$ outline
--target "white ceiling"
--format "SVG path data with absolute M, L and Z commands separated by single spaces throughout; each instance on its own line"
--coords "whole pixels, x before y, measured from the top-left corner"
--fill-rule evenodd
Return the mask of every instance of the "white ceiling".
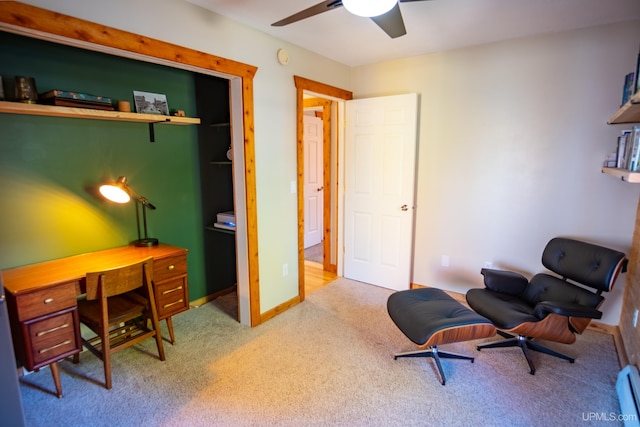
M 283 27 L 271 27 L 272 23 L 321 2 L 321 0 L 185 0 L 269 34 L 273 36 L 350 66 L 356 66 L 502 40 L 581 28 L 636 19 L 640 19 L 640 0 L 436 0 L 407 2 L 400 5 L 408 35 L 393 39 L 389 38 L 371 19 L 353 16 L 343 8 L 332 10 Z

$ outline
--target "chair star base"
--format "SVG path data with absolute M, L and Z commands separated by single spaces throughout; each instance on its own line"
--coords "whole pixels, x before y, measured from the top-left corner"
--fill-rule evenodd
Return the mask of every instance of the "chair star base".
M 545 347 L 522 335 L 516 336 L 498 330 L 497 333 L 508 339 L 476 346 L 478 351 L 485 348 L 494 348 L 519 347 L 522 351 L 526 359 L 530 369 L 530 374 L 534 375 L 536 370 L 532 360 L 531 359 L 528 350 L 532 350 L 546 354 L 569 361 L 570 363 L 574 363 L 575 359 Z
M 398 358 L 409 357 L 431 357 L 435 360 L 440 376 L 442 385 L 445 385 L 446 381 L 446 378 L 440 362 L 440 357 L 450 359 L 455 359 L 470 360 L 472 364 L 476 358 L 457 354 L 445 352 L 441 352 L 437 349 L 437 345 L 428 350 L 420 350 L 398 353 L 394 355 L 394 361 Z

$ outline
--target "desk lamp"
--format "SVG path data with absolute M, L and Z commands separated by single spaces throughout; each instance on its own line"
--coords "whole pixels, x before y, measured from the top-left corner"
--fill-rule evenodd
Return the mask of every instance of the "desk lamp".
M 146 208 L 154 210 L 157 209 L 145 197 L 141 196 L 128 186 L 126 177 L 120 176 L 116 182 L 101 185 L 99 189 L 100 193 L 108 200 L 118 203 L 128 203 L 132 196 L 142 205 L 143 226 L 144 236 L 141 237 L 140 221 L 138 204 L 136 204 L 136 218 L 138 235 L 138 239 L 132 242 L 135 246 L 141 247 L 145 247 L 158 245 L 158 239 L 149 237 L 147 233 Z

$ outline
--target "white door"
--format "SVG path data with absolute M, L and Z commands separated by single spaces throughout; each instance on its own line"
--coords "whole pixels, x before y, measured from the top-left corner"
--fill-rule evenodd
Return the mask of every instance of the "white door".
M 304 240 L 304 247 L 306 248 L 318 244 L 322 241 L 323 233 L 323 202 L 324 198 L 323 179 L 323 123 L 321 119 L 314 116 L 304 115 L 304 154 L 305 158 L 304 171 L 304 225 L 305 229 Z
M 409 289 L 411 278 L 416 146 L 418 94 L 401 95 L 348 101 L 346 105 L 345 149 L 345 236 L 344 277 L 396 290 Z

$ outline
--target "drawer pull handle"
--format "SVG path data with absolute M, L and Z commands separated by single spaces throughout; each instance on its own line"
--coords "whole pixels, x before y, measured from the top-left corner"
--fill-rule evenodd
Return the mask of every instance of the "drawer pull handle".
M 44 302 L 45 304 L 49 304 L 53 302 L 54 300 L 54 298 L 48 298 L 44 300 Z
M 39 350 L 39 354 L 42 354 L 55 349 L 62 346 L 70 344 L 71 343 L 70 339 L 50 347 Z
M 64 324 L 50 329 L 38 332 L 36 335 L 38 337 L 45 335 L 49 333 L 69 327 L 69 324 L 67 323 Z
M 180 304 L 183 303 L 183 299 L 180 299 L 180 300 L 167 304 L 163 305 L 163 308 L 167 308 L 171 306 L 176 304 Z
M 163 295 L 165 295 L 173 292 L 182 290 L 183 288 L 183 286 L 182 285 L 175 288 L 163 291 L 162 294 Z
M 166 268 L 170 271 L 171 271 L 175 269 L 175 265 L 171 264 L 173 265 L 170 265 Z

